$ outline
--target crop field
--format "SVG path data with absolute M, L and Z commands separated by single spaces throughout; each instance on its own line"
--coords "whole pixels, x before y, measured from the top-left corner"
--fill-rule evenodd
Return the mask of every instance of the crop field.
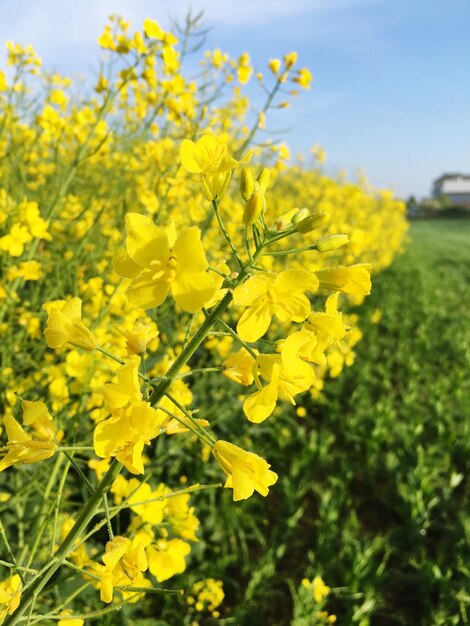
M 334 623 L 363 626 L 454 625 L 470 623 L 468 584 L 469 356 L 470 220 L 407 223 L 405 205 L 388 190 L 376 190 L 362 177 L 357 183 L 324 174 L 324 149 L 314 144 L 310 160 L 292 161 L 287 145 L 265 132 L 273 108 L 282 110 L 310 86 L 311 74 L 290 50 L 255 69 L 247 52 L 233 59 L 217 48 L 200 54 L 198 74 L 188 72 L 185 63 L 197 22 L 167 32 L 150 18 L 137 30 L 115 15 L 99 37 L 96 73 L 88 86 L 46 70 L 32 47 L 7 42 L 7 72 L 0 71 L 0 367 L 0 624 L 51 626 L 323 626 Z M 265 101 L 250 100 L 255 86 Z

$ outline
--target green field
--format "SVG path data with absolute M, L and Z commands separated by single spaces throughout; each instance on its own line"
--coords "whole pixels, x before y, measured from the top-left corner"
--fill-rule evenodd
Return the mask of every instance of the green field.
M 292 413 L 279 415 L 286 438 L 274 441 L 269 428 L 258 427 L 254 446 L 268 455 L 282 482 L 265 501 L 244 502 L 235 510 L 227 498 L 208 506 L 203 558 L 212 562 L 211 575 L 234 572 L 226 585 L 226 612 L 222 623 L 252 626 L 281 625 L 312 626 L 315 608 L 306 601 L 299 583 L 304 576 L 320 575 L 333 588 L 325 607 L 339 618 L 337 623 L 382 626 L 470 624 L 468 480 L 470 467 L 469 444 L 470 386 L 469 367 L 470 345 L 470 221 L 413 222 L 404 254 L 387 271 L 377 277 L 361 318 L 364 338 L 358 346 L 356 362 L 336 380 L 326 383 L 326 403 L 306 401 L 307 417 L 301 420 Z M 369 321 L 376 309 L 383 310 L 379 323 Z
M 343 556 L 337 564 L 345 574 L 355 540 L 359 542 L 355 571 L 350 574 L 358 591 L 366 592 L 376 606 L 370 623 L 383 625 L 414 624 L 466 624 L 470 622 L 469 600 L 469 539 L 468 491 L 470 423 L 470 225 L 468 221 L 430 221 L 413 223 L 405 253 L 387 272 L 377 278 L 372 294 L 366 305 L 371 312 L 376 308 L 384 310 L 380 323 L 364 328 L 365 338 L 358 347 L 357 362 L 341 380 L 329 387 L 340 450 L 335 460 L 336 474 L 343 476 L 348 486 L 342 497 L 343 513 L 338 520 L 338 532 L 343 521 L 343 541 L 337 540 L 337 550 Z M 359 553 L 370 554 L 358 565 Z M 335 564 L 328 568 L 330 576 L 335 576 Z

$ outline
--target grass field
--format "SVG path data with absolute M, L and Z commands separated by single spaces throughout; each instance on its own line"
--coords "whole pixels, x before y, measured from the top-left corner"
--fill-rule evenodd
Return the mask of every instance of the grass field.
M 278 487 L 265 502 L 245 503 L 237 512 L 218 509 L 217 518 L 206 539 L 206 555 L 227 567 L 226 559 L 239 546 L 239 563 L 231 563 L 235 579 L 226 585 L 227 601 L 232 604 L 229 623 L 258 625 L 293 624 L 297 626 L 312 625 L 312 607 L 305 606 L 298 588 L 301 577 L 320 574 L 333 589 L 326 606 L 345 625 L 404 626 L 470 624 L 468 510 L 470 382 L 469 377 L 470 335 L 470 221 L 413 222 L 405 252 L 391 267 L 377 278 L 361 319 L 365 338 L 358 344 L 356 363 L 339 378 L 326 384 L 327 403 L 305 404 L 308 414 L 305 420 L 283 414 L 285 440 L 270 442 L 268 430 L 259 429 L 257 445 L 269 452 L 280 447 L 272 461 L 282 478 L 282 494 Z M 221 523 L 232 540 L 229 550 L 216 545 Z M 264 528 L 250 528 L 250 520 L 265 518 Z
M 341 380 L 328 388 L 339 432 L 336 439 L 342 441 L 336 467 L 349 468 L 347 519 L 359 525 L 357 535 L 372 551 L 379 545 L 375 562 L 384 566 L 362 583 L 376 588 L 373 624 L 469 624 L 468 565 L 468 490 L 470 417 L 470 224 L 469 220 L 414 222 L 406 250 L 387 272 L 378 277 L 367 306 L 371 313 L 377 308 L 384 310 L 380 322 L 367 328 L 364 339 L 358 347 L 357 362 Z M 329 569 L 332 577 L 336 568 L 333 564 Z

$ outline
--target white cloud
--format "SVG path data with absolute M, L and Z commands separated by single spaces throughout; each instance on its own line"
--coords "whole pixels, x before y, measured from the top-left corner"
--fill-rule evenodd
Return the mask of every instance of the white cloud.
M 384 0 L 79 0 L 7 0 L 0 4 L 0 40 L 5 41 L 9 39 L 25 43 L 31 43 L 43 52 L 66 45 L 73 46 L 85 45 L 95 42 L 109 15 L 116 13 L 131 21 L 138 28 L 146 17 L 153 17 L 168 26 L 170 16 L 182 19 L 191 8 L 194 14 L 203 9 L 206 24 L 226 27 L 255 26 L 261 28 L 277 23 L 282 29 L 282 20 L 288 18 L 308 19 L 315 15 L 319 19 L 326 18 L 330 21 L 351 10 L 374 6 Z M 303 29 L 300 21 L 299 30 Z

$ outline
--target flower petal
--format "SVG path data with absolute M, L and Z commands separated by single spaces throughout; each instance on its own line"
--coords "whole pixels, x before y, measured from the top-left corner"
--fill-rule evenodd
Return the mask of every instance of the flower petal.
M 201 233 L 200 229 L 196 227 L 192 227 L 182 232 L 176 240 L 173 251 L 178 262 L 178 266 L 184 271 L 190 270 L 192 272 L 202 272 L 206 270 L 208 265 L 203 247 L 201 241 Z
M 282 300 L 278 301 L 275 311 L 276 316 L 282 321 L 289 322 L 289 321 L 300 322 L 305 320 L 311 312 L 311 307 L 309 299 L 304 294 L 297 292 L 298 293 L 285 294 Z
M 247 398 L 244 403 L 243 410 L 249 421 L 256 423 L 260 423 L 269 417 L 275 408 L 278 395 L 278 386 L 279 366 L 275 365 L 273 368 L 273 375 L 270 383 Z
M 114 257 L 112 262 L 115 272 L 119 275 L 126 278 L 135 278 L 139 276 L 142 272 L 142 266 L 134 262 L 126 252 L 124 252 Z
M 126 240 L 126 246 L 128 254 L 133 261 L 138 264 L 145 267 L 150 268 L 152 260 L 158 260 L 162 262 L 167 262 L 169 255 L 169 250 L 168 239 L 164 229 L 157 227 L 149 217 L 135 213 L 127 213 L 125 220 L 127 237 Z
M 272 316 L 271 310 L 268 304 L 263 303 L 256 307 L 250 307 L 244 311 L 237 325 L 237 331 L 240 337 L 243 341 L 252 342 L 256 341 L 265 334 L 271 322 Z
M 146 272 L 141 276 L 132 282 L 127 291 L 127 298 L 130 305 L 146 309 L 154 308 L 160 306 L 166 299 L 169 289 L 167 281 L 157 281 L 152 278 L 153 272 Z
M 177 304 L 185 311 L 193 313 L 201 309 L 212 297 L 216 290 L 216 284 L 212 277 L 207 273 L 203 271 L 201 272 L 186 272 L 179 275 L 176 280 L 172 282 L 171 287 L 173 296 Z
M 258 273 L 251 277 L 244 283 L 235 289 L 233 295 L 233 300 L 236 305 L 249 306 L 259 297 L 265 294 L 272 285 L 273 281 L 271 277 L 264 273 Z
M 274 282 L 274 288 L 279 295 L 284 294 L 290 294 L 295 291 L 299 291 L 303 292 L 307 290 L 314 292 L 318 289 L 319 281 L 315 274 L 302 269 L 287 269 L 280 273 L 276 278 Z

